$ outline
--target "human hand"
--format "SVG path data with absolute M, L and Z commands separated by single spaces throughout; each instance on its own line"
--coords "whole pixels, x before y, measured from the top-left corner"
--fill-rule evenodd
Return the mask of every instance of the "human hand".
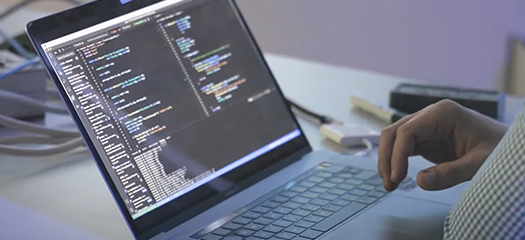
M 448 188 L 471 179 L 493 150 L 506 132 L 507 127 L 485 116 L 466 108 L 452 101 L 444 100 L 432 105 L 417 113 L 408 116 L 395 123 L 382 131 L 379 146 L 378 170 L 386 190 L 392 191 L 406 178 L 408 167 L 408 157 L 421 155 L 421 156 L 437 165 L 419 172 L 417 176 L 417 182 L 420 187 L 426 190 L 439 190 Z

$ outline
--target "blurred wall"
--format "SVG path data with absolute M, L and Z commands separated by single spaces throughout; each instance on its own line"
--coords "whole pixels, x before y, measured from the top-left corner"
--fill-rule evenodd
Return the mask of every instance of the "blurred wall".
M 506 58 L 507 38 L 511 33 L 523 33 L 525 29 L 525 0 L 331 0 L 327 1 L 315 0 L 237 0 L 259 43 L 265 51 L 405 77 L 418 79 L 441 84 L 489 89 L 495 88 L 497 79 Z

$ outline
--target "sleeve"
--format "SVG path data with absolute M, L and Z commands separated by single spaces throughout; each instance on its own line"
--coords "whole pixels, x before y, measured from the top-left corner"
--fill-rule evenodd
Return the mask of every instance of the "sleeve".
M 446 220 L 444 227 L 444 238 L 448 240 L 462 239 L 525 239 L 525 113 L 521 112 L 504 137 L 474 177 L 470 185 L 466 190 L 460 200 L 452 210 Z

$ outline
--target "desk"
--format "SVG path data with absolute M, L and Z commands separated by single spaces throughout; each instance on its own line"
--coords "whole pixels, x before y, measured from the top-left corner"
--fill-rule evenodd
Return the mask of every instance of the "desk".
M 15 158 L 7 156 L 0 156 L 0 197 L 85 231 L 99 236 L 103 239 L 132 239 L 131 235 L 100 175 L 91 157 L 85 153 L 35 159 Z M 377 121 L 373 117 L 351 110 L 349 104 L 349 94 L 358 94 L 377 103 L 387 105 L 389 90 L 401 82 L 416 82 L 411 80 L 343 68 L 268 54 L 267 58 L 273 71 L 286 96 L 314 110 L 327 114 L 345 122 L 363 125 L 379 130 L 386 126 L 385 123 Z M 299 120 L 308 139 L 315 150 L 327 150 L 341 152 L 352 152 L 357 151 L 339 147 L 320 136 L 317 128 L 304 121 Z M 68 128 L 74 128 L 73 123 L 66 117 L 48 115 L 46 121 L 49 126 Z M 508 99 L 506 121 L 510 122 L 517 110 L 521 108 L 521 101 L 517 99 Z M 429 166 L 428 162 L 418 159 L 411 162 L 418 168 Z M 33 228 L 28 226 L 29 231 Z

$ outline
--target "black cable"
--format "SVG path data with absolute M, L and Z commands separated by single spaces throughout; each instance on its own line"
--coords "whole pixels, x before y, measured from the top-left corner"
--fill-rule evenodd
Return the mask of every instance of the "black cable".
M 328 116 L 319 114 L 307 109 L 304 107 L 296 103 L 289 99 L 285 99 L 291 108 L 296 110 L 309 117 L 318 121 L 320 125 L 325 124 L 333 124 L 338 122 L 338 121 Z

